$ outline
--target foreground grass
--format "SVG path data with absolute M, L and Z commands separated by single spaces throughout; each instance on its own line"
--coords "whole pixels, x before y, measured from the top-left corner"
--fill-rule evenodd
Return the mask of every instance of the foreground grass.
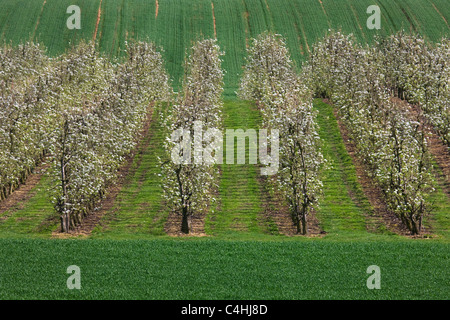
M 0 299 L 208 299 L 441 299 L 447 299 L 450 293 L 449 244 L 423 241 L 378 242 L 288 241 L 261 242 L 257 241 L 183 240 L 122 241 L 100 240 L 22 240 L 0 240 Z M 369 265 L 378 265 L 381 270 L 381 290 L 369 290 L 366 286 L 368 275 L 366 271 Z M 69 265 L 77 265 L 81 271 L 81 290 L 68 290 L 66 284 L 69 275 L 66 271 Z

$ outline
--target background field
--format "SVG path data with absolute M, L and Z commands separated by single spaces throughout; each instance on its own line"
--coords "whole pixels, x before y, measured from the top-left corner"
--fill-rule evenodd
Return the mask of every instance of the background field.
M 237 87 L 239 78 L 244 61 L 246 46 L 250 44 L 251 38 L 266 30 L 270 30 L 282 34 L 286 39 L 294 60 L 299 64 L 306 58 L 314 43 L 325 34 L 329 28 L 340 29 L 347 33 L 353 33 L 360 42 L 370 42 L 374 34 L 386 35 L 402 29 L 420 33 L 432 41 L 436 41 L 449 32 L 450 8 L 446 0 L 339 0 L 196 0 L 192 1 L 180 0 L 158 0 L 158 14 L 156 14 L 156 0 L 0 0 L 0 41 L 17 43 L 31 39 L 41 42 L 47 46 L 50 54 L 55 55 L 62 53 L 71 43 L 75 43 L 82 38 L 91 39 L 96 38 L 102 51 L 111 56 L 119 56 L 126 40 L 131 38 L 154 41 L 165 50 L 165 60 L 169 71 L 173 78 L 175 87 L 179 87 L 185 50 L 192 42 L 201 38 L 214 37 L 214 17 L 216 26 L 216 35 L 220 46 L 225 53 L 223 66 L 227 72 L 225 82 L 228 93 L 232 94 Z M 382 20 L 382 30 L 368 30 L 365 22 L 369 16 L 366 12 L 368 5 L 377 4 L 381 8 Z M 78 5 L 81 9 L 81 30 L 69 30 L 66 26 L 66 21 L 70 14 L 65 13 L 69 5 Z
M 373 218 L 373 210 L 359 183 L 353 162 L 346 149 L 331 107 L 317 99 L 314 104 L 317 109 L 324 154 L 333 166 L 324 175 L 324 196 L 317 214 L 319 226 L 328 234 L 312 238 L 283 236 L 275 223 L 264 214 L 266 190 L 255 166 L 224 166 L 219 190 L 220 211 L 206 217 L 205 237 L 174 239 L 165 233 L 168 216 L 161 201 L 159 169 L 156 161 L 162 146 L 162 130 L 158 118 L 162 105 L 156 109 L 146 147 L 138 153 L 116 201 L 87 240 L 49 240 L 59 221 L 48 200 L 48 180 L 45 174 L 26 199 L 0 216 L 0 299 L 128 299 L 447 299 L 450 292 L 449 273 L 450 200 L 437 183 L 434 214 L 424 221 L 432 239 L 410 239 L 393 233 Z M 225 80 L 224 123 L 227 128 L 256 128 L 262 119 L 252 103 L 235 98 L 249 40 L 267 29 L 282 34 L 298 67 L 307 57 L 314 43 L 331 28 L 353 33 L 360 42 L 370 42 L 374 34 L 386 35 L 401 29 L 420 33 L 433 42 L 449 34 L 450 8 L 447 0 L 341 0 L 193 0 L 126 0 L 0 0 L 0 41 L 18 43 L 31 39 L 42 42 L 54 57 L 81 39 L 96 39 L 102 51 L 112 58 L 120 57 L 126 40 L 134 38 L 153 41 L 164 49 L 163 55 L 175 89 L 179 89 L 186 49 L 197 39 L 216 36 L 223 52 L 223 67 L 226 71 Z M 74 263 L 82 268 L 82 291 L 69 291 L 66 287 L 66 268 Z M 366 29 L 367 6 L 378 3 L 382 11 L 382 29 L 378 31 Z M 374 263 L 382 268 L 382 290 L 366 289 L 367 267 Z M 82 13 L 82 30 L 66 29 L 67 7 L 74 4 L 80 6 Z

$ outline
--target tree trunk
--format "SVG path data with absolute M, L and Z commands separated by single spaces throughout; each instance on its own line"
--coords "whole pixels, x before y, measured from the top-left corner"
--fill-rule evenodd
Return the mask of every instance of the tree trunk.
M 181 232 L 187 234 L 189 234 L 190 230 L 190 218 L 188 214 L 187 209 L 186 207 L 183 208 L 182 217 Z
M 307 235 L 307 230 L 306 215 L 300 215 L 300 214 L 296 216 L 295 223 L 297 230 L 297 234 Z
M 301 225 L 301 221 L 298 216 L 296 216 L 295 223 L 297 230 L 297 234 L 301 234 L 301 229 L 302 231 Z
M 306 218 L 306 214 L 303 214 L 301 219 L 302 223 L 302 235 L 306 235 L 307 233 L 307 227 Z
M 412 233 L 412 228 L 410 219 L 403 213 L 400 214 L 402 222 L 404 223 L 408 230 L 410 230 Z
M 66 227 L 65 222 L 64 215 L 61 215 L 60 218 L 61 232 L 66 232 Z
M 418 223 L 418 234 L 422 233 L 421 232 L 422 226 L 422 214 L 419 218 Z
M 411 232 L 412 235 L 417 235 L 419 234 L 419 230 L 420 226 L 418 226 L 418 224 L 414 219 L 412 216 L 410 219 L 411 230 L 410 228 Z
M 61 231 L 66 233 L 68 232 L 70 227 L 69 215 L 68 213 L 64 213 L 60 216 L 61 220 Z
M 78 211 L 77 213 L 76 211 L 75 217 L 74 215 L 75 225 L 77 225 L 77 226 L 81 224 L 82 219 L 80 211 Z

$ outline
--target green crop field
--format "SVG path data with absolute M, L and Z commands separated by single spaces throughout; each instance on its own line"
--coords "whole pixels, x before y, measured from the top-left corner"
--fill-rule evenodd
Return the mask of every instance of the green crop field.
M 203 236 L 172 237 L 165 230 L 169 215 L 164 205 L 158 157 L 162 156 L 164 133 L 159 116 L 166 110 L 163 104 L 155 106 L 150 129 L 135 157 L 113 205 L 103 216 L 90 234 L 55 240 L 60 221 L 49 200 L 49 177 L 47 172 L 23 200 L 0 214 L 0 299 L 339 299 L 448 299 L 450 292 L 450 200 L 442 188 L 443 182 L 436 183 L 432 215 L 425 218 L 426 236 L 418 239 L 393 233 L 378 219 L 358 180 L 358 174 L 343 141 L 332 107 L 317 98 L 314 102 L 324 156 L 331 163 L 331 169 L 324 172 L 324 195 L 316 214 L 317 226 L 326 233 L 313 237 L 283 235 L 276 222 L 265 214 L 267 207 L 276 210 L 268 200 L 267 182 L 261 179 L 256 165 L 221 165 L 217 210 L 206 215 Z M 223 116 L 225 128 L 258 129 L 263 119 L 254 103 L 238 100 L 236 95 L 245 62 L 246 50 L 252 38 L 267 30 L 282 34 L 299 71 L 317 41 L 330 29 L 353 33 L 358 41 L 369 44 L 375 35 L 388 35 L 402 29 L 423 35 L 427 40 L 436 41 L 449 34 L 450 8 L 446 0 L 157 0 L 0 0 L 0 42 L 17 44 L 31 39 L 44 44 L 50 55 L 57 56 L 82 39 L 96 39 L 102 53 L 113 59 L 122 57 L 126 41 L 135 39 L 152 41 L 160 47 L 175 91 L 180 90 L 186 51 L 196 40 L 215 37 L 224 53 L 222 67 L 226 71 Z M 82 269 L 82 290 L 68 290 L 66 268 L 75 264 Z M 381 9 L 381 30 L 370 30 L 366 27 L 367 7 L 376 3 Z M 368 290 L 366 268 L 377 264 L 382 270 L 381 290 Z M 70 30 L 66 27 L 67 9 L 71 4 L 81 7 L 81 30 Z
M 53 241 L 37 240 L 3 240 L 0 249 L 1 257 L 0 299 L 190 299 L 284 299 L 288 300 L 313 299 L 448 299 L 449 272 L 448 267 L 448 247 L 438 243 L 384 242 L 306 242 L 288 241 L 279 242 L 198 240 L 184 241 L 162 240 L 145 241 L 139 240 L 122 241 L 108 240 Z M 382 270 L 381 290 L 370 290 L 366 287 L 367 267 L 376 263 Z M 67 275 L 66 270 L 69 265 L 78 265 L 81 271 L 81 290 L 68 290 L 66 286 Z
M 214 37 L 214 17 L 216 24 L 216 34 L 220 47 L 225 52 L 223 68 L 227 71 L 225 82 L 228 92 L 232 93 L 237 87 L 244 60 L 246 47 L 251 39 L 267 29 L 282 34 L 286 39 L 294 60 L 299 64 L 306 58 L 314 43 L 326 33 L 328 29 L 340 29 L 347 33 L 353 33 L 360 42 L 370 42 L 374 34 L 386 35 L 402 29 L 419 33 L 432 41 L 436 41 L 449 32 L 450 10 L 446 0 L 404 0 L 400 1 L 380 0 L 348 0 L 342 1 L 320 0 L 197 0 L 188 2 L 181 0 L 158 0 L 158 12 L 156 16 L 156 1 L 136 0 L 121 1 L 117 0 L 32 0 L 28 1 L 10 0 L 1 0 L 0 5 L 0 41 L 18 43 L 31 39 L 43 43 L 53 55 L 62 53 L 71 43 L 75 43 L 83 38 L 89 40 L 95 37 L 103 52 L 111 56 L 118 56 L 124 48 L 125 41 L 131 39 L 140 39 L 153 41 L 165 50 L 164 55 L 168 70 L 174 81 L 175 88 L 179 86 L 183 70 L 182 65 L 186 49 L 193 41 L 203 38 Z M 377 4 L 381 7 L 382 25 L 381 30 L 369 30 L 366 26 L 366 21 L 369 16 L 365 11 L 370 4 Z M 80 30 L 69 30 L 66 26 L 66 21 L 70 14 L 65 13 L 69 5 L 77 5 L 82 9 Z M 100 17 L 95 35 L 99 8 Z

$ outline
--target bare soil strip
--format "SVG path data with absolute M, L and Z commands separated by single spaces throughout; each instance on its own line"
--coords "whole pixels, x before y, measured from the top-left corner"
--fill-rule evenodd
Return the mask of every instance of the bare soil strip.
M 46 5 L 46 0 L 44 0 L 43 4 L 41 8 L 41 10 L 36 23 L 31 39 L 32 41 L 35 37 L 38 26 L 40 22 L 40 19 L 42 15 L 44 9 L 45 3 Z
M 212 12 L 213 19 L 214 35 L 215 39 L 217 39 L 216 23 L 215 13 L 214 10 L 214 6 L 213 2 L 211 2 Z
M 188 236 L 197 237 L 206 236 L 205 229 L 205 221 L 206 215 L 205 213 L 193 215 L 191 218 L 191 230 L 189 234 L 185 234 L 181 232 L 182 216 L 174 212 L 171 212 L 168 217 L 164 227 L 164 230 L 167 235 L 175 237 L 180 236 Z
M 0 202 L 0 220 L 6 220 L 12 213 L 10 212 L 8 216 L 2 216 L 3 214 L 16 207 L 21 203 L 23 203 L 30 199 L 33 195 L 32 190 L 38 185 L 41 180 L 42 176 L 46 171 L 50 165 L 50 164 L 46 162 L 46 158 L 42 163 L 33 170 L 33 173 L 28 176 L 25 183 L 19 186 L 19 188 L 14 191 L 7 198 Z
M 368 231 L 375 231 L 371 228 L 375 229 L 378 224 L 384 224 L 389 231 L 402 235 L 410 235 L 410 233 L 397 216 L 389 211 L 385 202 L 381 188 L 368 175 L 369 170 L 357 153 L 357 149 L 355 143 L 350 139 L 348 130 L 341 120 L 337 111 L 334 109 L 334 114 L 338 122 L 338 126 L 346 148 L 348 153 L 350 156 L 355 167 L 358 181 L 362 188 L 365 195 L 374 211 L 372 216 L 369 218 L 374 222 L 367 225 Z
M 115 201 L 118 195 L 122 189 L 129 174 L 132 174 L 131 169 L 136 154 L 148 148 L 151 139 L 143 139 L 151 134 L 150 129 L 152 121 L 153 111 L 153 107 L 151 107 L 148 112 L 145 124 L 139 136 L 139 141 L 138 145 L 132 153 L 127 156 L 123 165 L 119 169 L 117 173 L 117 181 L 108 187 L 105 198 L 100 202 L 98 210 L 90 213 L 83 219 L 82 224 L 72 231 L 67 234 L 61 233 L 60 228 L 51 235 L 54 237 L 63 238 L 73 236 L 89 236 L 95 227 L 99 224 L 102 217 L 114 207 Z
M 155 19 L 157 19 L 158 15 L 159 8 L 159 4 L 158 0 L 156 0 L 156 2 L 155 7 L 156 5 L 155 14 Z
M 97 36 L 98 28 L 101 16 L 101 10 L 102 0 L 100 0 L 100 2 L 98 10 L 97 19 L 94 33 L 93 37 L 93 41 L 95 41 Z

